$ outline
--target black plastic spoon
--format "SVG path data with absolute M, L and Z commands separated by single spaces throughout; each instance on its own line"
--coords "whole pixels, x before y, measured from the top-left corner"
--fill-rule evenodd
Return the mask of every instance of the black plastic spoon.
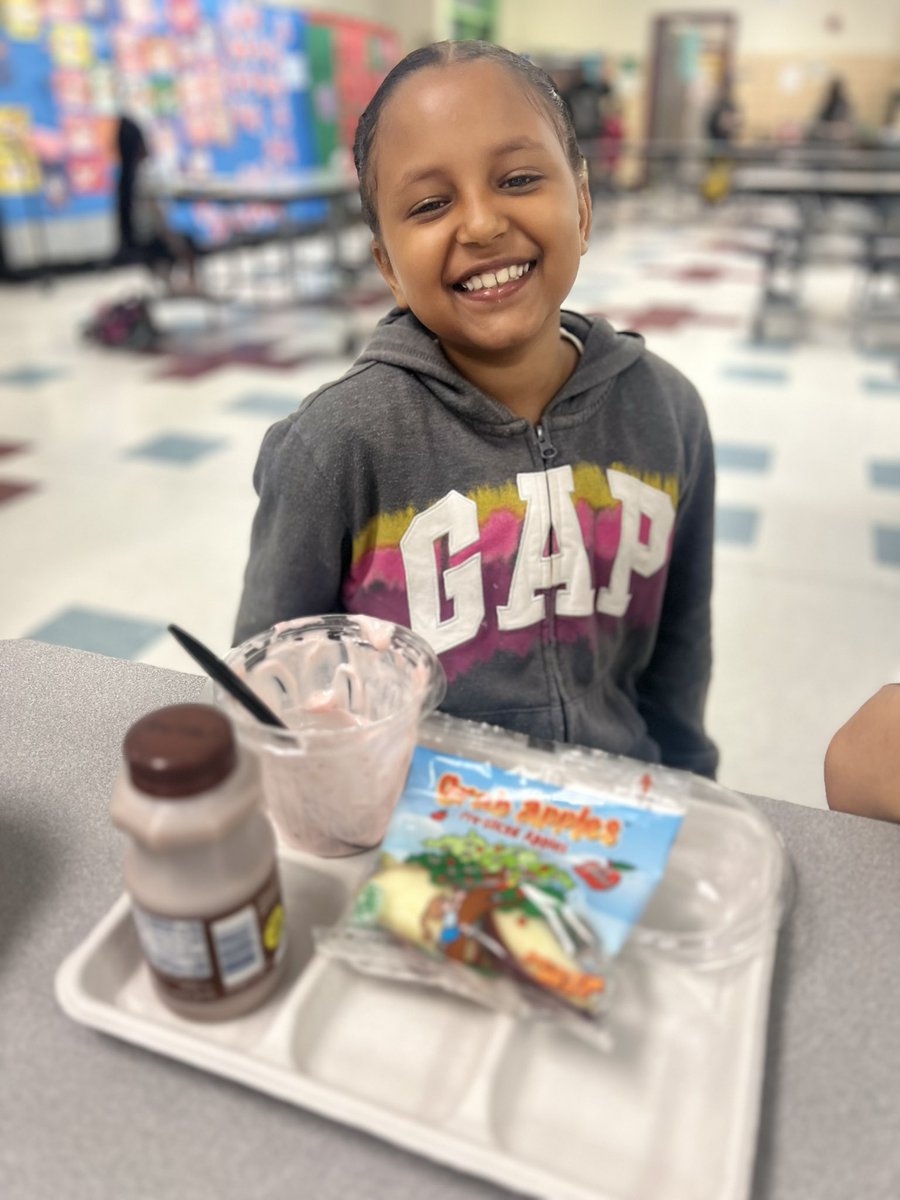
M 220 685 L 258 720 L 264 724 L 286 729 L 287 725 L 236 675 L 228 665 L 194 637 L 176 625 L 168 624 L 168 630 L 190 656 L 200 665 L 207 675 Z

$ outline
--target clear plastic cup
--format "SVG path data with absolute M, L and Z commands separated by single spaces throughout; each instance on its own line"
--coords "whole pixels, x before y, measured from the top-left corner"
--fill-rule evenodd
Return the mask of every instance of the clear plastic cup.
M 237 646 L 225 657 L 229 665 L 289 727 L 285 730 L 261 724 L 217 685 L 213 696 L 233 720 L 239 740 L 260 758 L 265 804 L 282 841 L 293 848 L 331 857 L 356 853 L 376 845 L 382 839 L 406 779 L 421 719 L 431 713 L 443 699 L 447 682 L 437 655 L 423 639 L 400 625 L 361 615 L 328 614 L 281 623 Z

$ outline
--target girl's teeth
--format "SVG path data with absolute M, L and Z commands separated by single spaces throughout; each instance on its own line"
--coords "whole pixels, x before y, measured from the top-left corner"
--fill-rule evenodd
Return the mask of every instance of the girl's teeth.
M 520 279 L 530 268 L 528 263 L 524 265 L 513 265 L 508 268 L 502 268 L 495 273 L 489 272 L 479 275 L 473 275 L 462 285 L 465 290 L 472 292 L 501 285 L 511 280 Z

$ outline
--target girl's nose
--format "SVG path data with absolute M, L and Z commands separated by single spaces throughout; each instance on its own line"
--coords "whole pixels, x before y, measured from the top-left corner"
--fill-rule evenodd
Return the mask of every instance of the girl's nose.
M 508 220 L 497 197 L 480 194 L 467 198 L 461 202 L 459 210 L 458 240 L 464 244 L 485 244 L 492 241 L 508 229 Z

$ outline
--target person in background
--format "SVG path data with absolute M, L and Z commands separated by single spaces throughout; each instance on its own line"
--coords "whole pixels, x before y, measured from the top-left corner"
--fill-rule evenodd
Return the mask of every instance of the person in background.
M 891 821 L 900 821 L 900 684 L 894 683 L 883 687 L 862 705 L 858 711 L 835 733 L 826 752 L 824 767 L 826 797 L 830 809 Z
M 561 98 L 567 110 L 580 149 L 588 165 L 591 191 L 599 190 L 605 176 L 605 168 L 603 160 L 603 143 L 606 112 L 604 107 L 611 94 L 611 86 L 604 77 L 599 82 L 589 77 L 582 64 L 577 64 L 570 72 L 568 84 L 561 94 Z
M 185 235 L 170 228 L 160 204 L 151 191 L 151 160 L 146 139 L 140 126 L 130 117 L 122 116 L 118 122 L 116 144 L 119 166 L 117 189 L 117 212 L 120 243 L 117 258 L 121 261 L 143 263 L 169 287 L 173 286 L 173 270 L 177 266 L 183 270 L 188 288 L 192 290 L 196 287 L 196 254 L 193 244 Z
M 734 97 L 733 84 L 730 76 L 726 74 L 720 84 L 706 118 L 706 135 L 716 155 L 727 157 L 730 148 L 739 134 L 742 126 L 742 115 Z
M 602 129 L 602 103 L 611 89 L 605 80 L 598 82 L 588 77 L 583 65 L 578 63 L 571 70 L 567 86 L 561 92 L 561 98 L 568 111 L 569 117 L 579 143 L 584 148 L 583 143 L 599 137 Z
M 372 253 L 396 303 L 345 376 L 322 387 L 266 433 L 253 477 L 259 499 L 234 637 L 239 642 L 283 620 L 331 612 L 367 614 L 413 629 L 439 653 L 448 679 L 446 711 L 543 738 L 585 745 L 714 776 L 719 755 L 703 724 L 711 666 L 710 607 L 714 511 L 714 456 L 707 418 L 697 390 L 676 369 L 647 350 L 640 335 L 618 333 L 603 319 L 563 309 L 590 239 L 592 207 L 585 167 L 569 114 L 549 76 L 528 60 L 490 42 L 441 43 L 414 50 L 388 74 L 359 121 L 354 149 L 363 213 L 373 235 Z
M 884 119 L 879 131 L 878 140 L 883 144 L 891 147 L 900 145 L 900 78 L 897 78 L 895 86 L 888 98 L 885 108 Z
M 608 191 L 616 191 L 616 173 L 621 160 L 625 136 L 624 106 L 615 86 L 613 62 L 608 59 L 604 64 L 600 85 L 603 92 L 601 99 L 601 141 L 599 157 L 600 179 L 601 186 Z
M 701 185 L 701 194 L 708 203 L 719 203 L 730 194 L 734 160 L 731 149 L 742 128 L 742 115 L 734 97 L 732 81 L 729 75 L 725 73 L 706 117 L 705 132 L 710 148 L 705 176 Z
M 821 105 L 809 131 L 809 140 L 816 143 L 833 144 L 844 144 L 852 140 L 855 133 L 855 120 L 852 105 L 843 80 L 836 75 L 829 83 Z

